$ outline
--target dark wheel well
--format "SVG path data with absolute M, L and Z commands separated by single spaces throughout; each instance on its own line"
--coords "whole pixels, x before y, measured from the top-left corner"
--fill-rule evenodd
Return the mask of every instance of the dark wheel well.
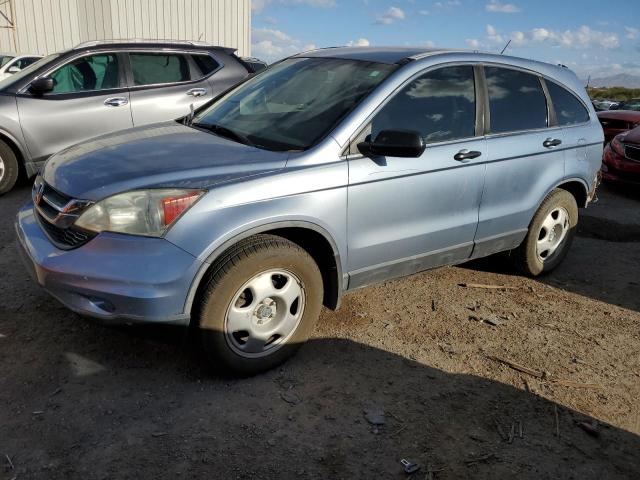
M 15 155 L 18 161 L 20 178 L 26 178 L 26 171 L 24 163 L 24 158 L 21 151 L 15 143 L 8 137 L 0 132 L 0 140 L 8 145 L 11 149 Z
M 320 269 L 322 276 L 324 288 L 324 292 L 323 305 L 328 308 L 334 310 L 338 308 L 340 294 L 339 296 L 340 285 L 338 276 L 339 272 L 334 251 L 331 244 L 322 234 L 310 229 L 299 227 L 291 227 L 272 230 L 263 233 L 280 236 L 289 240 L 298 245 L 310 254 Z
M 322 234 L 310 229 L 302 227 L 285 227 L 261 232 L 256 234 L 276 235 L 286 239 L 296 244 L 308 252 L 317 264 L 322 276 L 324 293 L 323 306 L 333 310 L 338 309 L 340 297 L 340 283 L 339 278 L 340 274 L 332 245 Z M 202 295 L 202 290 L 211 271 L 211 267 L 199 282 L 192 307 L 192 318 L 196 318 Z M 225 257 L 238 244 L 234 244 L 221 253 L 217 258 Z M 247 239 L 239 240 L 241 243 Z
M 562 189 L 567 191 L 573 195 L 579 208 L 582 208 L 586 206 L 588 193 L 584 186 L 581 182 L 577 181 L 572 181 L 561 184 L 556 188 Z

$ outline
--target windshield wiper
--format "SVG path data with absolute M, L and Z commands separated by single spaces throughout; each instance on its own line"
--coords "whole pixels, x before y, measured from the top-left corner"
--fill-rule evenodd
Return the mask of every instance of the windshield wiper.
M 195 127 L 209 131 L 217 135 L 234 140 L 249 146 L 255 146 L 253 142 L 249 138 L 242 134 L 226 127 L 218 124 L 196 123 L 191 124 Z

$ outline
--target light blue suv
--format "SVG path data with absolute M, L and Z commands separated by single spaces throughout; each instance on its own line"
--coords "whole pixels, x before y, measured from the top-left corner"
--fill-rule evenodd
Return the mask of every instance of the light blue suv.
M 257 373 L 280 363 L 309 337 L 323 305 L 334 310 L 346 291 L 431 268 L 507 251 L 521 272 L 534 276 L 553 270 L 567 254 L 577 226 L 579 207 L 586 207 L 595 195 L 603 147 L 603 132 L 586 93 L 577 77 L 564 67 L 505 56 L 458 51 L 388 48 L 329 48 L 297 55 L 272 66 L 180 121 L 137 128 L 74 146 L 51 157 L 33 186 L 33 201 L 19 211 L 16 228 L 22 251 L 39 284 L 72 310 L 107 320 L 192 324 L 199 328 L 204 349 L 213 364 L 243 374 Z

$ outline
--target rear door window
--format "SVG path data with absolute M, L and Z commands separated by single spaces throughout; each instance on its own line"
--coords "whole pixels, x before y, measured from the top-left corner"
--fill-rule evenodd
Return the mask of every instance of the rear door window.
M 562 126 L 584 123 L 589 121 L 589 113 L 580 100 L 573 94 L 566 89 L 551 81 L 546 80 L 546 84 L 554 107 L 558 124 Z
M 190 80 L 190 74 L 189 65 L 186 57 L 182 54 L 170 53 L 157 53 L 133 52 L 129 54 L 134 85 L 138 86 L 145 85 L 152 85 L 185 82 Z
M 119 88 L 120 84 L 119 75 L 119 66 L 116 54 L 110 53 L 106 53 L 82 57 L 74 60 L 55 71 L 51 76 L 54 82 L 54 87 L 51 93 L 68 93 Z
M 190 56 L 196 65 L 200 72 L 199 78 L 206 77 L 220 67 L 219 63 L 209 55 L 203 54 L 195 54 Z
M 485 67 L 485 74 L 489 98 L 490 114 L 490 133 L 502 133 L 544 128 L 547 127 L 547 109 L 546 98 L 539 77 L 535 75 L 511 69 L 496 67 Z
M 473 137 L 475 136 L 475 125 L 476 113 L 474 73 L 472 66 L 454 66 L 437 69 L 424 74 L 409 83 L 386 104 L 376 115 L 371 124 L 371 136 L 374 140 L 380 131 L 388 129 L 404 129 L 418 131 L 427 143 L 431 143 Z

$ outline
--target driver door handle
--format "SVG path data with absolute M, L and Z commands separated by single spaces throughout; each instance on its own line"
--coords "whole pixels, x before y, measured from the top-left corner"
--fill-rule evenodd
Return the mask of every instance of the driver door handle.
M 198 97 L 203 96 L 207 94 L 207 90 L 204 88 L 194 88 L 187 91 L 186 94 L 194 97 Z
M 557 146 L 561 144 L 562 142 L 560 139 L 548 138 L 543 142 L 543 145 L 545 148 L 549 148 Z
M 124 97 L 111 97 L 113 98 L 108 98 L 104 101 L 104 105 L 111 107 L 116 107 L 123 106 L 128 104 L 128 99 Z
M 481 156 L 481 152 L 479 151 L 470 151 L 466 149 L 463 149 L 454 155 L 454 159 L 457 161 L 465 162 L 471 159 L 477 158 L 477 157 Z

